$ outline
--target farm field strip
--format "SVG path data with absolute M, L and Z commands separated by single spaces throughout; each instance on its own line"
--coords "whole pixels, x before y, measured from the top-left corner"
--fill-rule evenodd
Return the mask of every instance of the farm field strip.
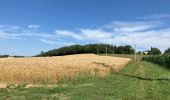
M 114 72 L 119 70 L 128 63 L 132 59 L 126 58 L 113 57 L 103 56 L 99 56 L 92 54 L 79 54 L 77 55 L 60 56 L 56 57 L 42 57 L 22 58 L 4 58 L 0 59 L 0 82 L 10 84 L 14 84 L 12 83 L 19 84 L 21 83 L 30 84 L 46 83 L 51 84 L 56 83 L 58 80 L 64 77 L 70 78 L 70 79 L 79 74 L 84 73 L 92 74 L 92 75 L 97 73 L 98 74 L 103 76 L 106 75 L 112 71 Z

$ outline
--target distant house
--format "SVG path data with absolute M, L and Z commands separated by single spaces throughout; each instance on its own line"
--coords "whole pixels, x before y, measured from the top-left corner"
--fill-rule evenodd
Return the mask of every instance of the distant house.
M 149 51 L 145 51 L 144 50 L 143 55 L 148 55 L 149 53 Z
M 9 56 L 6 58 L 14 58 L 14 56 Z

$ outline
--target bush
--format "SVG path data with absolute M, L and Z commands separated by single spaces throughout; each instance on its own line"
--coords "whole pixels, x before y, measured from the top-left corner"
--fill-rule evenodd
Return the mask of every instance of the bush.
M 170 55 L 156 55 L 158 56 L 153 56 L 143 57 L 142 60 L 145 61 L 151 62 L 165 67 L 170 68 Z
M 157 48 L 152 48 L 152 46 L 150 52 L 149 50 L 149 55 L 160 55 L 161 53 L 161 51 Z
M 170 48 L 169 48 L 167 49 L 166 49 L 164 54 L 170 54 Z

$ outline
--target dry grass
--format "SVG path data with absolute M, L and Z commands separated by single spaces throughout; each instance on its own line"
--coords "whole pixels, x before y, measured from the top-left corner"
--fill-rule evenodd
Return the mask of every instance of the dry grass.
M 63 56 L 53 57 L 25 58 L 4 58 L 0 59 L 0 82 L 11 84 L 15 83 L 19 84 L 21 83 L 32 84 L 44 82 L 50 83 L 54 83 L 56 82 L 61 78 L 65 77 L 70 78 L 74 77 L 76 74 L 81 73 L 85 73 L 92 74 L 99 73 L 100 75 L 104 75 L 108 74 L 111 70 L 114 72 L 119 70 L 120 69 L 132 59 L 126 58 L 113 57 L 103 56 L 99 56 L 92 54 L 81 54 L 79 55 L 75 55 Z

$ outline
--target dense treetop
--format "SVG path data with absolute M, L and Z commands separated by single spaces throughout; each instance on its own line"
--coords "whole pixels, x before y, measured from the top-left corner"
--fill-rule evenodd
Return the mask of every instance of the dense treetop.
M 160 55 L 161 53 L 160 49 L 151 47 L 151 50 L 149 51 L 149 55 Z
M 170 48 L 169 48 L 165 50 L 164 54 L 170 54 Z
M 77 45 L 67 46 L 52 50 L 45 52 L 41 52 L 41 54 L 35 56 L 58 56 L 67 55 L 76 54 L 89 53 L 100 54 L 108 52 L 107 53 L 123 54 L 134 54 L 135 50 L 129 45 L 121 46 L 112 45 L 108 44 L 90 44 L 86 45 Z

